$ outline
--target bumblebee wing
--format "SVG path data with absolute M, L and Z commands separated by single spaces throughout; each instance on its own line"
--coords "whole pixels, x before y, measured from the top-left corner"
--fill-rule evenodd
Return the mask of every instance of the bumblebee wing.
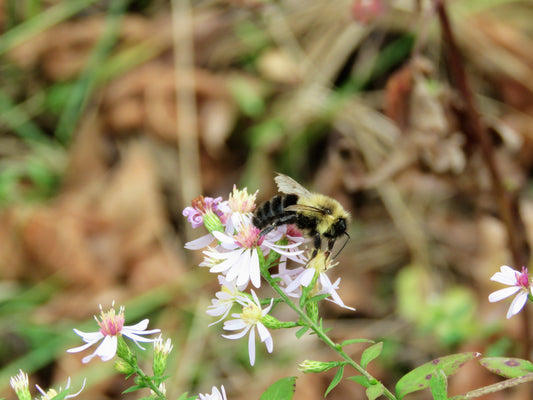
M 286 207 L 285 208 L 286 211 L 303 212 L 319 214 L 320 215 L 324 215 L 325 211 L 324 210 L 320 208 L 307 205 L 300 204 L 297 204 Z
M 306 198 L 310 197 L 311 193 L 301 185 L 293 179 L 283 174 L 278 173 L 278 176 L 276 176 L 275 181 L 277 184 L 279 191 L 286 194 L 295 194 L 301 197 Z

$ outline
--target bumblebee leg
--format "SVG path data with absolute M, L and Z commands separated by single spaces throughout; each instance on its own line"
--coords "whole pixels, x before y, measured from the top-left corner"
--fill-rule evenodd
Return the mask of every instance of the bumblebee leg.
M 279 219 L 261 231 L 260 236 L 263 236 L 267 234 L 277 227 L 283 225 L 296 223 L 297 219 L 297 215 L 295 214 L 290 214 L 285 216 L 284 216 Z
M 329 239 L 328 241 L 328 245 L 326 255 L 326 257 L 329 257 L 331 254 L 333 247 L 334 247 L 335 239 Z
M 321 237 L 319 233 L 315 233 L 315 234 L 313 237 L 313 241 L 314 249 L 311 258 L 312 259 L 317 255 L 318 251 L 321 247 Z

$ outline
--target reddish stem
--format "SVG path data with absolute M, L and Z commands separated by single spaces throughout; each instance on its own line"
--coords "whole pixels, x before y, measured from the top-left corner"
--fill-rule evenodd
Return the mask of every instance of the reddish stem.
M 443 0 L 436 0 L 436 8 L 442 31 L 443 40 L 446 46 L 448 63 L 453 81 L 464 102 L 464 110 L 467 120 L 467 128 L 464 133 L 469 141 L 477 143 L 482 153 L 483 158 L 489 171 L 495 196 L 497 200 L 500 214 L 506 229 L 513 262 L 516 267 L 528 265 L 530 250 L 526 238 L 524 226 L 519 213 L 517 197 L 513 197 L 505 188 L 495 158 L 493 144 L 486 128 L 481 120 L 465 70 L 462 58 L 454 37 Z M 531 347 L 530 341 L 529 315 L 526 308 L 522 311 L 524 358 L 528 359 Z

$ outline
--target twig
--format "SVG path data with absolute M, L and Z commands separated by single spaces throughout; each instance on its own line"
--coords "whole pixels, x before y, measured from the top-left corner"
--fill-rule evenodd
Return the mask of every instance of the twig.
M 465 70 L 462 58 L 454 37 L 445 7 L 444 0 L 436 0 L 436 8 L 439 19 L 446 48 L 451 75 L 456 87 L 464 102 L 468 131 L 464 132 L 468 139 L 478 144 L 490 174 L 493 188 L 498 204 L 501 216 L 507 232 L 510 249 L 515 266 L 528 265 L 530 250 L 524 232 L 524 225 L 519 213 L 517 200 L 505 188 L 495 159 L 493 145 L 486 128 L 481 120 Z M 523 320 L 523 332 L 524 358 L 528 359 L 531 348 L 530 340 L 529 317 L 526 309 L 521 312 Z

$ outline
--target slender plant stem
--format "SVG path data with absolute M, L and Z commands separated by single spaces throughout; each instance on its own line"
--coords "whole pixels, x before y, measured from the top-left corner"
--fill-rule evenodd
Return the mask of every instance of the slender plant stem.
M 506 229 L 511 253 L 515 267 L 528 265 L 530 254 L 530 250 L 527 242 L 524 225 L 521 219 L 516 199 L 512 197 L 510 192 L 506 189 L 494 155 L 494 150 L 492 142 L 486 128 L 482 122 L 464 66 L 462 58 L 454 36 L 445 6 L 445 0 L 436 0 L 436 8 L 442 31 L 442 35 L 446 46 L 450 70 L 456 87 L 464 102 L 468 126 L 465 134 L 469 140 L 477 143 L 481 151 L 484 161 L 488 168 L 502 220 Z M 522 313 L 523 348 L 524 358 L 528 359 L 531 351 L 530 326 L 529 315 L 526 308 Z
M 157 395 L 159 399 L 163 400 L 167 400 L 166 396 L 144 372 L 138 366 L 136 362 L 132 365 L 134 367 L 135 371 L 135 372 L 139 377 L 145 384 L 148 387 Z
M 294 303 L 283 291 L 272 277 L 267 268 L 262 268 L 262 274 L 265 279 L 284 301 L 288 305 L 298 314 L 302 322 L 302 325 L 308 326 L 318 337 L 345 360 L 347 364 L 351 366 L 362 375 L 366 377 L 371 382 L 378 382 L 383 388 L 383 395 L 392 400 L 396 400 L 396 397 L 381 383 L 356 362 L 343 350 L 341 346 L 337 344 L 324 332 L 322 328 L 307 315 L 307 313 Z
M 463 395 L 454 396 L 449 399 L 451 400 L 465 400 L 474 398 L 499 391 L 525 383 L 533 381 L 533 374 L 529 374 L 524 376 L 510 379 L 500 382 L 478 389 L 469 392 Z

